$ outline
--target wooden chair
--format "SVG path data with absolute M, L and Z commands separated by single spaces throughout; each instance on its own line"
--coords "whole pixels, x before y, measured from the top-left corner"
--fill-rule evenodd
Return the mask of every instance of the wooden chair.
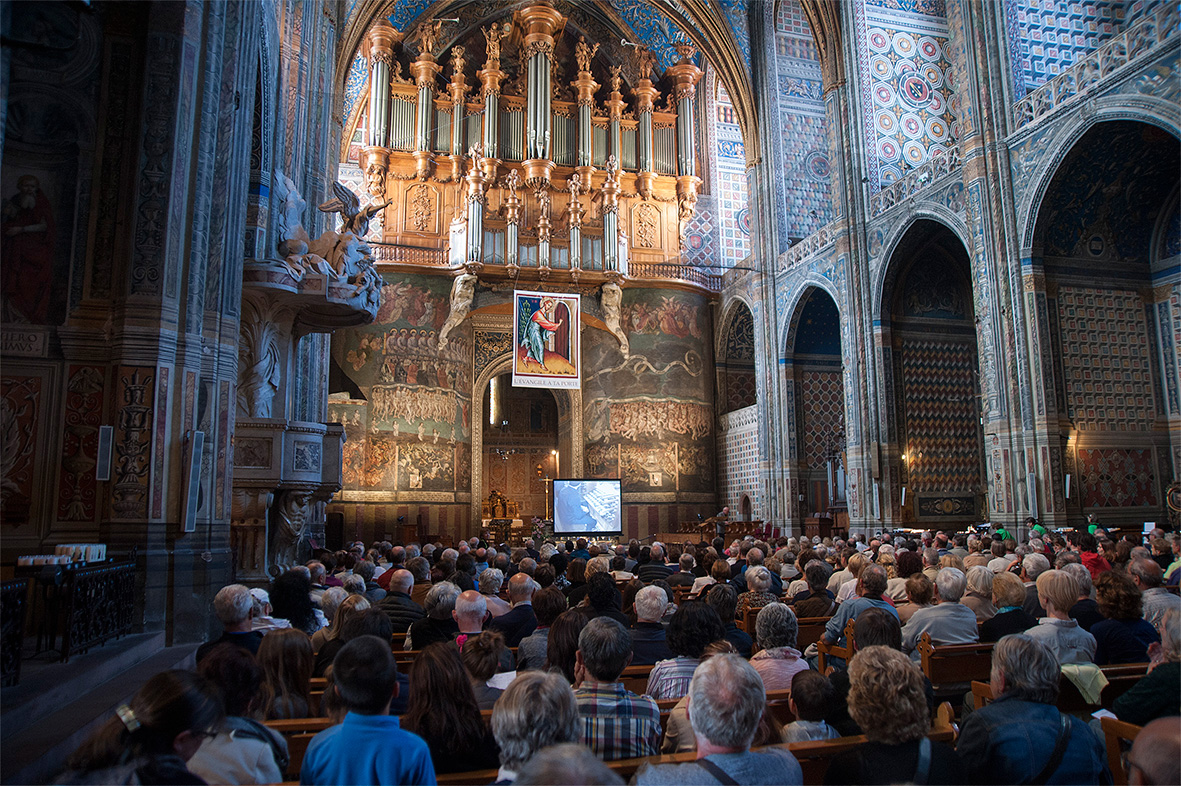
M 921 657 L 922 670 L 938 692 L 941 686 L 953 686 L 971 682 L 975 680 L 984 681 L 988 680 L 990 675 L 993 644 L 933 645 L 929 633 L 922 633 L 918 647 Z
M 831 617 L 807 617 L 797 619 L 799 629 L 796 649 L 802 651 L 812 644 L 818 642 L 823 636 L 827 624 Z
M 1125 741 L 1129 749 L 1142 727 L 1113 718 L 1103 716 L 1101 723 L 1104 736 L 1109 768 L 1112 774 L 1115 786 L 1127 786 L 1128 776 L 1124 759 Z
M 823 630 L 817 642 L 818 656 L 818 671 L 822 674 L 826 674 L 828 666 L 827 658 L 839 658 L 848 661 L 853 655 L 854 626 L 855 620 L 851 617 L 847 622 L 843 634 L 846 644 L 842 646 L 827 643 L 823 636 Z
M 742 620 L 738 623 L 741 630 L 742 630 L 754 640 L 756 637 L 756 621 L 761 608 L 749 610 L 743 615 Z
M 289 761 L 284 777 L 291 780 L 298 780 L 303 758 L 311 741 L 317 733 L 333 725 L 333 721 L 327 718 L 303 718 L 299 719 L 276 720 L 268 721 L 264 724 L 280 733 L 287 742 Z

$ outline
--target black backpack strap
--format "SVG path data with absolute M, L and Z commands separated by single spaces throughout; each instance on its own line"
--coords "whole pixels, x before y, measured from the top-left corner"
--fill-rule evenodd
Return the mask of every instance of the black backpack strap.
M 1070 741 L 1072 724 L 1069 716 L 1061 713 L 1059 733 L 1052 754 L 1044 767 L 1032 780 L 1025 782 L 1033 786 L 1040 786 L 1047 783 L 1061 763 Z
M 735 780 L 719 766 L 707 758 L 702 758 L 696 762 L 710 773 L 718 782 L 724 786 L 738 786 L 738 782 Z
M 268 727 L 252 719 L 238 716 L 225 719 L 228 724 L 238 737 L 262 740 L 269 744 L 276 764 L 281 773 L 286 773 L 289 763 L 289 756 Z
M 917 786 L 921 786 L 928 783 L 932 758 L 932 746 L 929 737 L 924 736 L 920 741 L 919 750 L 919 756 L 913 781 Z

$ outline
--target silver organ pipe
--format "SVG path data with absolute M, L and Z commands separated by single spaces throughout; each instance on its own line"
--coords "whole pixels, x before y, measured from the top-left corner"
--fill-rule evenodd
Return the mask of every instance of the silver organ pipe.
M 390 145 L 392 149 L 410 152 L 414 149 L 414 140 L 417 105 L 416 99 L 395 94 L 391 102 Z

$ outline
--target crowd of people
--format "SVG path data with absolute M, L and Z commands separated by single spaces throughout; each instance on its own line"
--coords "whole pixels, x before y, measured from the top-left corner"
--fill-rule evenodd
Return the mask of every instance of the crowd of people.
M 268 589 L 226 585 L 212 602 L 223 631 L 196 651 L 196 670 L 157 674 L 67 761 L 62 783 L 278 783 L 289 764 L 285 741 L 264 721 L 322 716 L 334 722 L 311 741 L 301 766 L 301 782 L 312 784 L 431 784 L 440 773 L 497 770 L 496 783 L 621 783 L 603 762 L 695 750 L 693 762 L 642 765 L 635 783 L 801 784 L 803 771 L 785 744 L 864 734 L 867 741 L 832 759 L 828 783 L 1112 783 L 1102 740 L 1091 725 L 1056 709 L 1060 679 L 1093 680 L 1097 665 L 1148 662 L 1147 674 L 1113 704 L 1115 717 L 1145 727 L 1128 757 L 1133 783 L 1181 783 L 1181 597 L 1165 588 L 1181 579 L 1181 538 L 1160 532 L 1116 540 L 1087 531 L 1057 534 L 1035 527 L 1021 544 L 1003 531 L 981 534 L 938 532 L 839 538 L 623 545 L 531 540 L 513 548 L 476 538 L 454 544 L 353 544 L 277 576 Z M 991 703 L 977 708 L 968 696 L 955 746 L 929 740 L 936 694 L 918 664 L 917 644 L 925 633 L 935 645 L 992 642 Z M 851 655 L 819 672 L 815 646 L 798 647 L 799 619 L 828 617 L 822 641 L 841 646 L 852 622 Z M 767 692 L 787 690 L 793 722 L 783 727 L 766 708 Z M 629 665 L 651 665 L 644 693 L 629 691 L 621 677 Z M 394 647 L 415 651 L 412 668 L 399 670 Z M 310 690 L 313 676 L 327 679 L 322 698 Z M 657 700 L 677 701 L 664 723 Z

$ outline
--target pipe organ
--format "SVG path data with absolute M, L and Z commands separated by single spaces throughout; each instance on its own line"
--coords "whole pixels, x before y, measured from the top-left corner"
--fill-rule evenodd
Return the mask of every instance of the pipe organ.
M 555 271 L 576 282 L 584 270 L 605 280 L 679 261 L 685 224 L 693 217 L 699 185 L 695 144 L 694 89 L 702 74 L 687 43 L 678 47 L 680 62 L 659 74 L 657 58 L 643 46 L 636 48 L 632 70 L 602 60 L 598 45 L 565 30 L 566 19 L 551 5 L 541 2 L 517 10 L 511 20 L 490 25 L 438 52 L 444 22 L 431 20 L 417 25 L 400 56 L 409 63 L 410 79 L 403 78 L 398 53 L 403 35 L 382 19 L 364 39 L 369 65 L 368 133 L 359 160 L 371 197 L 389 199 L 373 246 L 378 261 L 469 267 L 503 266 L 510 278 L 530 269 L 542 280 Z

